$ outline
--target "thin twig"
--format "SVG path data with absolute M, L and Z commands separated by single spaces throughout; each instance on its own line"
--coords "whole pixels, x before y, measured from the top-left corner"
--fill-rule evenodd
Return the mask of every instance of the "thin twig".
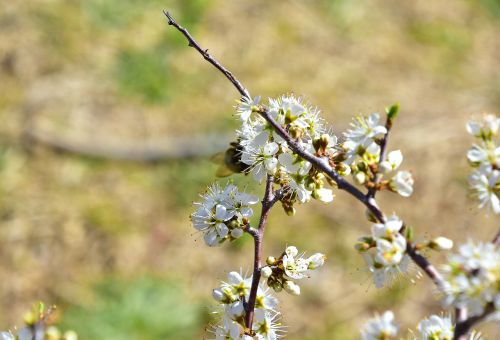
M 235 78 L 231 72 L 224 67 L 214 58 L 208 53 L 208 49 L 204 49 L 199 45 L 185 28 L 179 25 L 167 11 L 162 11 L 167 18 L 168 24 L 173 26 L 185 36 L 188 41 L 188 45 L 194 48 L 210 63 L 226 76 L 228 80 L 232 83 L 243 97 L 251 98 L 247 89 Z
M 262 265 L 262 242 L 266 226 L 269 213 L 273 206 L 277 201 L 273 192 L 273 183 L 274 179 L 272 175 L 268 175 L 266 181 L 266 186 L 264 196 L 262 202 L 262 208 L 257 234 L 253 234 L 254 240 L 254 261 L 252 282 L 249 297 L 245 308 L 246 312 L 245 319 L 245 323 L 249 334 L 251 334 L 257 292 L 261 276 L 260 270 Z
M 373 186 L 368 190 L 367 197 L 374 198 L 378 189 L 378 184 L 382 178 L 382 174 L 380 172 L 380 164 L 385 160 L 387 151 L 387 146 L 388 144 L 390 131 L 392 127 L 392 123 L 391 116 L 387 115 L 385 126 L 386 128 L 386 132 L 380 144 L 380 154 L 378 164 L 377 172 L 374 179 Z

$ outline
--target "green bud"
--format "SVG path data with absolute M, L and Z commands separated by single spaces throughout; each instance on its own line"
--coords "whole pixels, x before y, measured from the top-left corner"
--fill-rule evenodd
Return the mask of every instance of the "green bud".
M 406 226 L 405 230 L 405 234 L 406 238 L 408 241 L 412 241 L 414 235 L 413 228 L 409 226 Z
M 367 209 L 366 211 L 365 209 L 365 215 L 368 221 L 375 223 L 378 223 L 378 221 L 376 217 L 371 211 Z
M 386 107 L 385 109 L 386 113 L 389 120 L 390 121 L 392 122 L 397 116 L 399 112 L 400 107 L 399 103 L 396 103 L 389 107 Z

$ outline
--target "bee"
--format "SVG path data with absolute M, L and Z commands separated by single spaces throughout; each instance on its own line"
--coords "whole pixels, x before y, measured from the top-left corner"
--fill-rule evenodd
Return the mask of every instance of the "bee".
M 241 157 L 243 148 L 239 143 L 239 141 L 230 142 L 230 146 L 225 152 L 221 152 L 213 156 L 211 159 L 212 163 L 219 164 L 219 166 L 216 171 L 216 176 L 220 178 L 229 176 L 235 173 L 248 173 L 249 165 L 241 162 Z

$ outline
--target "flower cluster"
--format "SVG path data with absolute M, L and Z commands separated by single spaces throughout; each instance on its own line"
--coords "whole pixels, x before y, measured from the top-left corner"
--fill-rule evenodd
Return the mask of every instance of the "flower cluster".
M 269 294 L 269 289 L 258 286 L 255 308 L 255 313 L 252 328 L 253 336 L 245 335 L 245 303 L 249 299 L 252 277 L 244 278 L 238 272 L 229 272 L 227 282 L 223 282 L 219 288 L 213 290 L 213 297 L 222 306 L 222 323 L 214 327 L 214 332 L 217 340 L 222 339 L 264 339 L 274 340 L 281 336 L 282 327 L 278 322 L 280 313 L 276 309 L 278 304 L 278 300 Z
M 490 113 L 482 116 L 480 120 L 473 120 L 469 122 L 466 127 L 468 132 L 477 139 L 477 144 L 474 144 L 467 154 L 467 158 L 470 164 L 474 169 L 469 178 L 470 186 L 473 194 L 479 201 L 481 207 L 488 207 L 496 214 L 500 213 L 500 146 L 498 138 L 498 132 L 500 124 L 500 119 Z
M 367 117 L 363 116 L 357 116 L 351 124 L 351 128 L 344 134 L 346 140 L 342 145 L 344 152 L 344 163 L 349 165 L 354 179 L 358 184 L 366 186 L 367 188 L 386 189 L 397 193 L 404 197 L 408 197 L 412 194 L 414 181 L 410 172 L 406 171 L 397 171 L 403 160 L 403 156 L 400 150 L 390 152 L 381 160 L 381 144 L 385 135 L 388 133 L 387 127 L 380 124 L 380 117 L 378 113 L 373 113 Z M 398 107 L 394 106 L 387 109 L 388 120 L 388 124 L 392 124 L 392 120 L 397 113 Z M 390 179 L 384 181 L 382 177 L 386 175 L 391 175 Z
M 400 232 L 403 226 L 403 222 L 396 216 L 392 216 L 387 219 L 386 223 L 377 223 L 372 225 L 371 232 L 371 236 L 363 237 L 359 239 L 355 247 L 363 256 L 368 265 L 370 271 L 373 275 L 374 282 L 377 288 L 381 288 L 388 279 L 390 280 L 395 277 L 406 272 L 411 259 L 406 253 L 406 249 L 407 243 L 406 239 Z M 372 248 L 375 252 L 371 252 Z
M 202 202 L 194 202 L 199 207 L 191 216 L 192 225 L 196 229 L 203 232 L 205 243 L 209 246 L 215 246 L 220 244 L 227 240 L 233 240 L 239 238 L 244 232 L 244 228 L 248 223 L 248 218 L 252 216 L 253 212 L 250 206 L 256 204 L 259 200 L 257 196 L 251 195 L 243 192 L 239 192 L 236 186 L 230 184 L 223 188 L 216 184 L 213 184 L 202 197 Z
M 471 315 L 482 314 L 487 304 L 493 304 L 498 312 L 500 309 L 500 248 L 492 243 L 482 243 L 476 244 L 469 242 L 459 247 L 459 252 L 450 256 L 449 261 L 443 268 L 446 276 L 445 296 L 444 301 L 445 305 L 457 307 L 466 307 Z
M 261 109 L 259 105 L 260 97 L 253 99 L 243 98 L 236 109 L 241 121 L 241 128 L 237 131 L 238 143 L 241 149 L 241 162 L 247 166 L 247 170 L 257 182 L 261 182 L 268 175 L 273 175 L 277 184 L 288 187 L 291 193 L 282 201 L 286 213 L 294 214 L 293 202 L 305 203 L 312 198 L 331 203 L 333 199 L 333 190 L 325 188 L 326 180 L 324 175 L 313 168 L 311 164 L 292 152 L 286 141 L 277 134 L 272 127 L 259 113 Z M 336 153 L 337 137 L 326 131 L 323 120 L 318 110 L 306 104 L 299 98 L 290 95 L 281 97 L 277 99 L 269 99 L 267 108 L 269 115 L 291 135 L 304 150 L 313 154 L 332 157 Z
M 445 316 L 431 315 L 431 316 L 420 321 L 417 327 L 417 334 L 412 333 L 409 339 L 420 340 L 452 340 L 454 337 L 455 325 L 450 316 Z M 392 311 L 387 311 L 381 316 L 377 315 L 372 319 L 366 322 L 361 330 L 361 336 L 362 340 L 382 340 L 396 339 L 398 328 L 394 320 L 394 315 Z M 482 338 L 480 333 L 473 331 L 468 338 L 470 340 L 479 340 Z
M 309 277 L 310 272 L 322 266 L 326 258 L 325 254 L 317 253 L 307 258 L 304 258 L 304 254 L 299 254 L 297 248 L 294 246 L 288 246 L 285 251 L 279 258 L 277 258 L 271 256 L 266 259 L 267 265 L 261 269 L 262 276 L 267 279 L 267 285 L 277 292 L 284 290 L 293 295 L 300 295 L 300 286 L 291 280 L 298 280 Z

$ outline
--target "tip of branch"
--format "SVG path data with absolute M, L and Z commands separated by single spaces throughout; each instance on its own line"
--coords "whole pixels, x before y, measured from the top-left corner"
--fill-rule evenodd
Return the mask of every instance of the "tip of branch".
M 171 15 L 168 11 L 164 10 L 163 11 L 164 15 L 166 16 L 168 20 L 168 24 L 171 25 L 172 25 L 174 21 Z

